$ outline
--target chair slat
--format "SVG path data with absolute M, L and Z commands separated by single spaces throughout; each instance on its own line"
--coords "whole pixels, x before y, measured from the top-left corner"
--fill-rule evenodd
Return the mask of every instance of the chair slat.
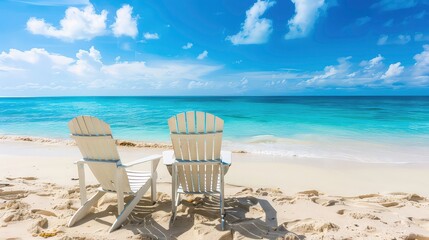
M 80 130 L 82 135 L 89 135 L 89 133 L 86 127 L 85 121 L 84 120 L 82 116 L 76 118 L 78 123 L 78 126 Z
M 206 160 L 213 160 L 213 142 L 214 136 L 212 135 L 207 135 L 205 136 L 206 138 Z
M 183 155 L 182 155 L 180 146 L 179 135 L 171 134 L 171 141 L 172 139 L 173 148 L 176 159 L 181 159 L 181 160 L 183 159 Z
M 205 136 L 203 135 L 196 135 L 197 149 L 198 160 L 206 160 L 205 155 Z
M 176 121 L 176 116 L 171 117 L 168 121 L 168 124 L 170 132 L 173 133 L 177 133 L 178 131 Z
M 177 130 L 181 133 L 187 133 L 186 126 L 185 114 L 183 113 L 179 113 L 181 114 L 177 114 L 177 118 L 178 126 L 179 129 Z
M 213 165 L 212 177 L 212 181 L 211 182 L 212 186 L 211 187 L 212 191 L 216 191 L 220 189 L 217 189 L 217 186 L 219 178 L 218 178 L 219 176 L 220 164 L 218 165 Z
M 215 122 L 214 122 L 215 120 L 214 115 L 207 113 L 206 114 L 206 133 L 210 133 L 215 132 Z
M 211 191 L 211 186 L 212 186 L 211 182 L 212 178 L 212 173 L 213 165 L 206 165 L 206 176 L 205 174 L 206 182 L 205 191 Z
M 179 138 L 179 142 L 182 155 L 182 160 L 190 160 L 190 155 L 189 150 L 188 139 L 186 137 L 182 136 L 183 137 Z
M 186 112 L 186 117 L 187 127 L 188 133 L 193 133 L 197 132 L 194 130 L 196 130 L 195 123 L 195 112 L 193 111 L 189 111 L 191 112 Z
M 215 122 L 216 128 L 216 132 L 223 132 L 224 125 L 224 121 L 220 118 L 218 117 L 214 118 L 216 119 Z
M 204 133 L 205 131 L 205 113 L 203 112 L 196 112 L 197 132 L 200 133 Z
M 215 134 L 213 144 L 214 142 L 214 151 L 213 156 L 214 154 L 214 159 L 217 160 L 221 158 L 220 154 L 221 154 L 222 135 L 222 132 L 219 132 Z
M 186 182 L 185 175 L 184 166 L 180 165 L 177 166 L 178 176 L 179 182 L 182 187 L 183 191 L 189 191 L 189 190 L 188 186 Z

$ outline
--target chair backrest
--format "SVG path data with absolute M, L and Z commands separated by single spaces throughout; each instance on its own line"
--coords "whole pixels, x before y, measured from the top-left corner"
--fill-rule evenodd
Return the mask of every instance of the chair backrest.
M 83 157 L 93 174 L 101 185 L 102 189 L 110 191 L 116 191 L 115 183 L 117 171 L 119 171 L 122 176 L 122 188 L 124 192 L 131 192 L 127 175 L 123 169 L 116 167 L 121 164 L 119 154 L 116 146 L 116 142 L 113 138 L 109 125 L 103 121 L 97 118 L 89 116 L 79 116 L 69 121 L 68 126 L 71 132 L 71 136 L 75 141 Z
M 168 120 L 171 138 L 175 155 L 179 181 L 182 187 L 185 192 L 208 192 L 217 191 L 217 187 L 221 164 L 221 149 L 224 120 L 209 113 L 194 111 L 190 111 L 175 115 Z
M 173 147 L 176 159 L 181 160 L 220 160 L 220 156 L 224 121 L 220 118 L 209 113 L 189 111 L 191 112 L 181 113 L 171 117 L 168 121 Z

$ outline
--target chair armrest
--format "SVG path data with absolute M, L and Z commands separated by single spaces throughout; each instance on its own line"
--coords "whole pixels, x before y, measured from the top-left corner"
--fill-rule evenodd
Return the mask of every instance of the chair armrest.
M 119 167 L 125 168 L 133 166 L 139 164 L 149 162 L 156 160 L 158 160 L 162 158 L 162 155 L 156 154 L 157 155 L 153 155 L 143 158 L 118 166 Z
M 232 152 L 230 151 L 221 151 L 221 159 L 223 164 L 228 165 L 230 166 L 232 162 L 231 160 L 232 158 Z
M 171 165 L 173 164 L 175 160 L 174 152 L 173 150 L 169 150 L 167 151 L 163 151 L 163 164 L 166 165 Z

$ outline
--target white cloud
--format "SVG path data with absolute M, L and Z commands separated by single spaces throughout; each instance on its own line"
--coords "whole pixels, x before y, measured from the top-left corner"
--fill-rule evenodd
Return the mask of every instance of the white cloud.
M 389 11 L 403 9 L 411 8 L 417 5 L 419 1 L 420 2 L 424 2 L 423 1 L 415 0 L 380 0 L 379 2 L 375 3 L 370 7 L 375 8 L 377 8 L 383 11 Z
M 102 66 L 101 57 L 101 53 L 92 46 L 89 51 L 83 50 L 79 50 L 77 54 L 76 55 L 77 60 L 75 64 L 69 67 L 69 71 L 75 74 L 82 76 L 89 76 L 90 74 L 94 74 L 98 73 Z
M 425 45 L 423 46 L 424 50 L 420 53 L 415 55 L 413 59 L 417 62 L 414 65 L 414 72 L 413 72 L 416 77 L 421 78 L 429 79 L 429 45 Z
M 260 18 L 265 12 L 268 8 L 272 7 L 275 3 L 274 1 L 270 1 L 258 0 L 250 9 L 246 11 L 246 18 L 243 24 L 242 23 L 241 31 L 234 35 L 228 37 L 225 39 L 231 41 L 233 45 L 248 44 L 261 44 L 267 42 L 270 35 L 272 31 L 272 24 L 271 20 L 264 18 Z
M 106 25 L 107 11 L 103 10 L 100 14 L 96 13 L 92 5 L 88 5 L 82 10 L 75 7 L 69 7 L 65 12 L 65 17 L 60 22 L 60 28 L 55 27 L 49 23 L 46 23 L 44 19 L 39 19 L 32 16 L 27 22 L 27 30 L 34 34 L 57 38 L 64 41 L 85 40 L 89 40 L 97 36 L 100 36 L 106 34 Z
M 404 68 L 401 64 L 402 63 L 398 62 L 394 64 L 390 64 L 388 69 L 381 77 L 381 79 L 387 79 L 399 76 L 403 72 Z
M 384 35 L 380 36 L 377 42 L 377 45 L 385 45 L 387 43 L 388 37 L 387 35 Z
M 51 53 L 43 49 L 36 48 L 26 51 L 12 49 L 8 52 L 0 52 L 0 89 L 7 90 L 12 95 L 25 90 L 35 95 L 40 94 L 57 95 L 72 94 L 77 95 L 94 94 L 128 94 L 132 90 L 136 94 L 156 94 L 148 90 L 168 93 L 175 89 L 186 89 L 190 81 L 205 82 L 202 78 L 223 67 L 219 65 L 198 64 L 192 61 L 182 61 L 162 60 L 147 62 L 141 61 L 121 62 L 119 57 L 115 58 L 116 63 L 108 64 L 103 63 L 101 53 L 96 48 L 92 47 L 88 50 L 79 50 L 74 58 Z M 59 91 L 52 91 L 54 89 Z
M 285 36 L 285 39 L 292 39 L 301 38 L 307 36 L 310 32 L 312 30 L 313 26 L 320 14 L 326 10 L 326 4 L 324 0 L 291 0 L 295 5 L 295 16 L 288 21 L 289 31 Z
M 182 49 L 186 49 L 185 50 L 189 49 L 193 47 L 193 43 L 188 42 L 186 45 L 182 46 Z
M 115 22 L 110 26 L 113 32 L 113 33 L 116 37 L 123 36 L 129 36 L 133 38 L 137 36 L 138 32 L 137 25 L 137 18 L 139 17 L 132 17 L 132 13 L 133 9 L 130 5 L 126 4 L 116 11 L 116 13 Z
M 411 36 L 409 35 L 399 35 L 395 37 L 392 38 L 386 35 L 381 35 L 377 42 L 377 45 L 402 45 L 406 44 L 411 41 Z
M 421 41 L 429 41 L 429 34 L 427 35 L 420 33 L 416 33 L 414 36 L 414 41 L 418 42 Z
M 208 55 L 208 51 L 204 50 L 202 53 L 197 56 L 198 61 L 199 60 L 202 60 L 206 58 Z
M 154 40 L 159 39 L 159 35 L 156 33 L 152 33 L 146 32 L 143 37 L 148 40 Z

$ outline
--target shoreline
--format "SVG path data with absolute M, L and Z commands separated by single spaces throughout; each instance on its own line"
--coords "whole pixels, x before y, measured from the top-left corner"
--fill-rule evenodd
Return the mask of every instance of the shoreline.
M 279 188 L 283 191 L 292 194 L 303 190 L 314 189 L 331 194 L 346 195 L 350 196 L 367 193 L 368 191 L 381 193 L 396 192 L 402 192 L 415 193 L 429 197 L 429 190 L 411 182 L 422 183 L 429 182 L 429 163 L 374 163 L 346 161 L 339 159 L 274 156 L 241 152 L 233 152 L 232 162 L 233 164 L 226 176 L 226 183 L 238 186 L 249 187 L 262 187 Z M 80 152 L 72 141 L 58 141 L 54 139 L 37 138 L 31 141 L 21 137 L 6 140 L 0 136 L 0 159 L 14 159 L 13 163 L 22 163 L 22 167 L 18 168 L 6 165 L 3 170 L 7 177 L 15 177 L 19 171 L 29 174 L 36 165 L 34 161 L 40 161 L 49 168 L 66 169 L 70 180 L 75 174 L 73 162 L 81 158 Z M 118 140 L 124 145 L 119 145 L 118 149 L 123 162 L 128 162 L 152 154 L 160 154 L 164 151 L 170 149 L 168 145 L 149 145 L 145 143 L 131 147 L 129 142 Z M 161 162 L 158 168 L 161 182 L 171 182 L 171 177 Z M 58 183 L 58 178 L 53 177 L 45 179 Z M 66 185 L 75 183 L 63 179 L 62 183 Z M 41 176 L 45 174 L 39 169 Z M 54 165 L 49 166 L 51 160 Z M 30 155 L 33 161 L 29 162 Z
M 257 137 L 258 141 L 250 141 L 244 142 L 229 140 L 223 140 L 223 149 L 236 153 L 257 155 L 263 158 L 296 159 L 316 160 L 320 162 L 333 161 L 350 163 L 400 165 L 425 165 L 429 164 L 429 148 L 422 146 L 404 146 L 400 144 L 392 144 L 359 140 L 323 137 L 318 136 L 317 138 L 311 140 L 304 138 L 287 138 L 281 139 L 268 134 Z M 55 138 L 21 135 L 0 135 L 0 142 L 31 142 L 45 144 L 71 146 L 75 145 L 74 140 L 70 138 Z M 115 138 L 117 146 L 132 148 L 137 148 L 172 149 L 172 144 L 168 141 L 147 141 L 123 139 L 119 139 Z M 260 141 L 262 137 L 266 137 L 265 141 Z

